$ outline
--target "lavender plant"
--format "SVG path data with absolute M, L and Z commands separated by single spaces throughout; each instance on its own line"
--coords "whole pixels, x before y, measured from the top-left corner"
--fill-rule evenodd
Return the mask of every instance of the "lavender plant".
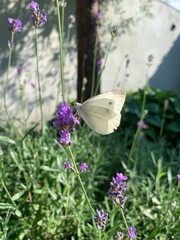
M 39 102 L 40 107 L 41 119 L 41 123 L 42 135 L 44 135 L 44 122 L 43 105 L 42 97 L 40 79 L 39 68 L 39 64 L 38 47 L 38 41 L 37 37 L 38 37 L 37 33 L 37 29 L 41 26 L 45 25 L 47 21 L 47 14 L 43 11 L 45 10 L 40 10 L 39 5 L 38 3 L 32 0 L 31 1 L 29 7 L 31 12 L 30 15 L 30 21 L 33 26 L 34 26 L 35 34 L 35 47 L 36 63 L 36 67 L 38 84 Z
M 0 210 L 2 214 L 0 218 L 0 236 L 4 239 L 45 239 L 49 240 L 66 239 L 87 239 L 91 240 L 98 239 L 147 239 L 151 240 L 156 238 L 169 239 L 173 236 L 178 236 L 179 226 L 179 190 L 180 176 L 177 171 L 179 160 L 179 147 L 172 149 L 163 142 L 152 143 L 145 138 L 142 132 L 152 127 L 146 123 L 145 99 L 142 106 L 141 116 L 137 124 L 137 130 L 134 134 L 134 141 L 130 142 L 128 129 L 122 130 L 108 137 L 100 137 L 88 131 L 85 127 L 81 133 L 80 127 L 76 133 L 75 128 L 81 124 L 79 120 L 65 100 L 65 85 L 62 89 L 62 102 L 57 108 L 57 113 L 53 126 L 58 132 L 58 140 L 57 142 L 55 130 L 50 127 L 46 133 L 40 134 L 31 130 L 19 141 L 0 136 Z M 42 104 L 37 45 L 37 29 L 47 22 L 47 13 L 41 11 L 37 2 L 30 1 L 30 20 L 35 29 L 36 39 L 36 58 L 40 107 Z M 63 66 L 64 62 L 63 44 L 64 24 L 64 9 L 66 5 L 66 1 L 56 2 L 58 15 L 60 40 L 61 86 L 64 82 Z M 9 29 L 12 35 L 22 30 L 22 25 L 20 19 L 9 19 Z M 101 71 L 102 59 L 96 59 L 95 63 L 99 68 L 100 76 L 105 66 L 104 64 Z M 9 44 L 10 52 L 12 52 L 14 45 L 13 39 Z M 4 100 L 6 108 L 6 96 L 8 89 L 8 76 Z M 111 34 L 113 40 L 117 32 L 114 28 Z M 129 158 L 134 164 L 133 168 L 127 164 Z M 41 108 L 41 124 L 43 129 L 43 112 Z M 98 11 L 97 22 L 101 20 L 101 13 Z M 18 68 L 18 74 L 22 73 L 22 68 Z M 42 139 L 46 143 L 46 147 L 42 146 Z M 72 25 L 74 20 L 71 15 L 70 21 Z M 110 183 L 108 179 L 115 175 Z M 30 84 L 35 89 L 35 82 Z M 143 166 L 146 170 L 143 176 Z M 128 177 L 121 173 L 126 172 Z M 162 127 L 160 135 L 164 132 Z M 7 67 L 9 72 L 10 62 Z M 61 6 L 61 17 L 59 10 Z
M 5 84 L 4 93 L 4 108 L 7 118 L 8 122 L 10 123 L 10 127 L 14 129 L 15 129 L 14 124 L 8 111 L 7 100 L 8 89 L 9 83 L 9 74 L 11 63 L 12 54 L 14 47 L 14 37 L 15 33 L 23 31 L 22 30 L 22 23 L 20 19 L 18 19 L 8 18 L 8 28 L 11 34 L 11 39 L 12 40 L 8 41 L 9 53 L 8 61 L 7 72 Z

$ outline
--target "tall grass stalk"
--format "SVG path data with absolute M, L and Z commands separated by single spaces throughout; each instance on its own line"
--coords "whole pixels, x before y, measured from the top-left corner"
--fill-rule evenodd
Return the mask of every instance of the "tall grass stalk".
M 63 38 L 64 20 L 62 21 L 61 22 L 59 2 L 60 1 L 56 0 L 56 5 L 58 18 L 58 22 L 59 38 L 59 45 L 60 61 L 60 75 L 61 73 L 60 81 L 58 86 L 57 97 L 57 103 L 58 105 L 60 91 L 60 87 L 61 85 L 62 98 L 64 102 L 65 100 L 65 91 L 64 74 L 64 60 L 63 43 Z M 64 11 L 63 9 L 62 12 L 63 17 L 64 15 Z M 64 9 L 64 4 L 63 4 L 62 8 Z M 62 2 L 64 3 L 64 1 Z
M 38 48 L 37 32 L 37 28 L 35 26 L 34 30 L 35 28 L 35 48 L 36 62 L 37 74 L 38 86 L 39 102 L 40 107 L 41 119 L 42 137 L 44 134 L 44 119 L 43 112 L 43 108 L 42 104 L 43 105 L 41 93 L 40 75 L 39 74 L 39 63 Z

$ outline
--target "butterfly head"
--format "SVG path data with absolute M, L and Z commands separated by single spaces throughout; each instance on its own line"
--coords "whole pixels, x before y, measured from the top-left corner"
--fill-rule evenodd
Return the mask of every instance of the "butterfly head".
M 81 103 L 75 102 L 74 105 L 78 113 L 78 115 L 81 115 Z

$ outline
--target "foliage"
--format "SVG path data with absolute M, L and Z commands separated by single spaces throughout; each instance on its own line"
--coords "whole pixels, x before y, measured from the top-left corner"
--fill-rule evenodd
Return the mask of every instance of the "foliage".
M 180 140 L 180 123 L 179 119 L 180 109 L 180 98 L 179 94 L 172 92 L 167 92 L 156 89 L 152 89 L 148 87 L 145 91 L 146 97 L 146 104 L 145 109 L 147 109 L 148 113 L 145 117 L 144 121 L 150 126 L 144 131 L 147 137 L 152 140 L 156 140 L 160 136 L 161 138 L 161 131 L 166 140 L 172 142 L 175 146 Z M 131 127 L 134 131 L 137 123 L 141 116 L 141 107 L 144 94 L 144 90 L 140 90 L 137 92 L 133 93 L 127 98 L 124 109 L 125 109 L 124 114 L 122 121 L 124 127 L 127 128 Z
M 136 226 L 139 239 L 172 239 L 178 239 L 180 232 L 178 221 L 180 208 L 179 201 L 180 196 L 177 190 L 177 181 L 176 177 L 180 159 L 179 155 L 180 145 L 174 146 L 169 139 L 159 138 L 159 129 L 149 123 L 149 128 L 141 131 L 133 160 L 128 160 L 130 148 L 136 127 L 136 121 L 132 118 L 133 111 L 132 102 L 134 97 L 136 105 L 144 92 L 140 92 L 128 96 L 122 123 L 118 131 L 108 136 L 97 135 L 84 126 L 81 126 L 77 133 L 73 133 L 73 144 L 72 148 L 75 155 L 77 165 L 85 161 L 89 167 L 88 172 L 82 174 L 82 179 L 94 208 L 105 208 L 110 216 L 106 229 L 107 239 L 113 239 L 117 230 L 125 228 L 119 208 L 108 199 L 107 194 L 109 183 L 116 172 L 126 172 L 129 178 L 127 194 L 128 198 L 124 211 L 128 223 Z M 2 184 L 0 189 L 1 233 L 1 239 L 98 239 L 98 234 L 95 226 L 91 224 L 91 215 L 81 189 L 77 181 L 76 175 L 72 172 L 64 170 L 64 164 L 69 158 L 68 153 L 56 140 L 56 133 L 50 124 L 47 129 L 44 138 L 45 144 L 42 148 L 42 134 L 32 131 L 21 141 L 21 139 L 12 140 L 5 137 L 0 138 L 2 149 L 4 153 L 1 157 L 1 176 Z M 153 139 L 149 137 L 147 130 L 155 128 Z M 126 111 L 127 106 L 132 106 L 129 111 Z M 127 127 L 131 119 L 131 127 Z M 164 111 L 159 107 L 159 113 Z M 137 106 L 136 112 L 140 111 Z M 152 101 L 152 96 L 148 102 Z M 155 98 L 158 99 L 158 93 Z

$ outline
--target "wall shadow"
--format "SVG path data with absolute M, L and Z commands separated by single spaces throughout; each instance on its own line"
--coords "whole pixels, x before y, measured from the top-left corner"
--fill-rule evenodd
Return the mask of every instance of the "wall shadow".
M 153 87 L 155 88 L 159 88 L 163 90 L 172 90 L 178 92 L 180 91 L 180 34 L 172 46 L 172 47 L 163 59 L 157 70 L 154 74 L 149 80 L 149 84 Z

